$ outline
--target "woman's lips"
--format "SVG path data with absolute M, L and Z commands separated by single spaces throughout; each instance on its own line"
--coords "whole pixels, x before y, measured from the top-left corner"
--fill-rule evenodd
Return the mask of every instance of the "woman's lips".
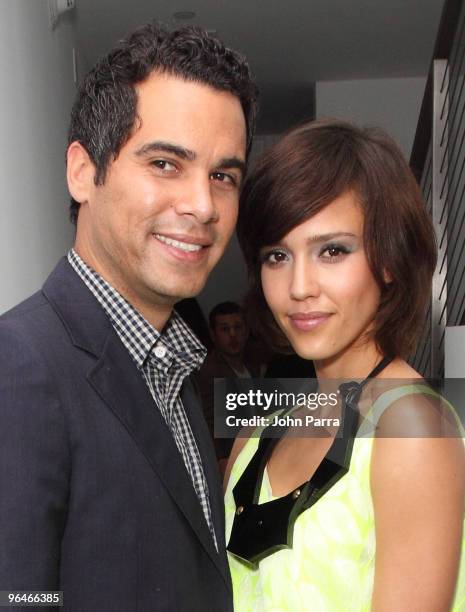
M 293 326 L 297 329 L 301 331 L 307 331 L 312 330 L 318 327 L 324 323 L 328 320 L 332 313 L 315 312 L 313 313 L 297 313 L 289 315 L 290 320 Z

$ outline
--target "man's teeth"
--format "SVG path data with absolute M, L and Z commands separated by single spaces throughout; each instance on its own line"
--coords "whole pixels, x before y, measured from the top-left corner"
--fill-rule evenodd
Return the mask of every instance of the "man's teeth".
M 187 243 L 172 239 L 162 235 L 158 234 L 154 234 L 157 239 L 166 244 L 177 248 L 187 252 L 195 252 L 201 250 L 202 245 L 193 244 Z

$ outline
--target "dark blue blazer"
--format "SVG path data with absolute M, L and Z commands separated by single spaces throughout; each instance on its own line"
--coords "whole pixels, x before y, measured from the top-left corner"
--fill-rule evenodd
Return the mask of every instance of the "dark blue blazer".
M 63 590 L 65 612 L 179 612 L 232 611 L 232 593 L 225 551 L 222 492 L 213 448 L 191 380 L 183 384 L 182 397 L 203 462 L 210 492 L 212 513 L 220 551 L 216 551 L 193 486 L 174 441 L 140 373 L 96 300 L 64 258 L 47 280 L 42 290 L 0 318 L 0 590 Z

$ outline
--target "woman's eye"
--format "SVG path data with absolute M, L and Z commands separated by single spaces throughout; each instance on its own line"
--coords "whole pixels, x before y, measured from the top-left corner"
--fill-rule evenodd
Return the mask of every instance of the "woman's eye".
M 339 245 L 329 245 L 324 247 L 320 254 L 323 259 L 332 260 L 337 260 L 341 258 L 345 255 L 349 253 L 349 250 L 345 246 Z
M 271 265 L 275 265 L 283 262 L 287 260 L 287 254 L 282 251 L 270 251 L 264 254 L 262 258 L 262 262 Z

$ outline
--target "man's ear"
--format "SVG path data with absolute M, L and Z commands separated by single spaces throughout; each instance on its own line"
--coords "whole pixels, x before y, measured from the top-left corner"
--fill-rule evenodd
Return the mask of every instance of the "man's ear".
M 86 150 L 78 141 L 74 141 L 69 146 L 67 152 L 67 181 L 69 191 L 74 200 L 80 203 L 84 203 L 89 201 L 90 192 L 95 186 L 94 182 L 95 172 L 95 167 Z

